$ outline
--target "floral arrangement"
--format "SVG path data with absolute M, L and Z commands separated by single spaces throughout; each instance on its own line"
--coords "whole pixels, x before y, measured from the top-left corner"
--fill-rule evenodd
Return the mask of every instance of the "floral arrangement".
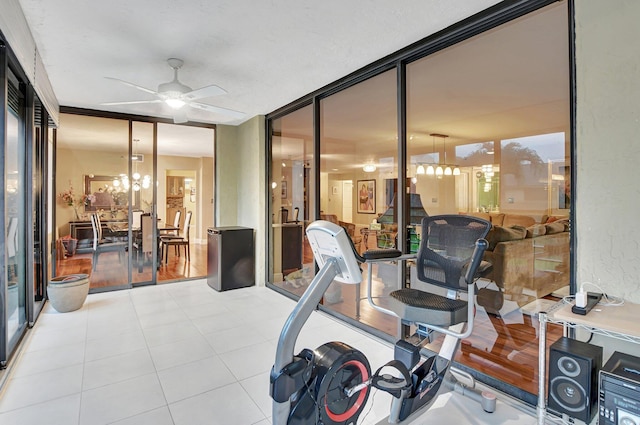
M 60 199 L 65 203 L 70 206 L 73 206 L 76 201 L 75 197 L 75 193 L 72 185 L 70 181 L 69 184 L 69 189 L 59 194 L 58 197 Z
M 90 206 L 93 201 L 94 203 L 96 199 L 95 195 L 91 194 L 84 194 L 81 198 L 81 203 L 85 206 Z
M 82 206 L 90 206 L 92 202 L 95 202 L 96 198 L 94 194 L 83 194 L 80 196 L 76 196 L 74 189 L 70 181 L 69 183 L 69 189 L 59 194 L 58 198 L 69 206 L 75 206 L 73 207 Z
M 73 207 L 75 218 L 79 219 L 78 207 L 82 206 L 87 207 L 91 205 L 96 199 L 95 195 L 91 194 L 83 194 L 79 196 L 76 196 L 74 189 L 70 180 L 69 185 L 69 189 L 60 193 L 58 196 L 59 199 L 67 205 Z

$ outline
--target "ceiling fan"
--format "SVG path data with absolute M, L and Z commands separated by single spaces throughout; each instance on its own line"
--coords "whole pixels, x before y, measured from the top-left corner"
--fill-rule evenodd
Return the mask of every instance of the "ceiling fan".
M 178 79 L 178 72 L 184 63 L 181 59 L 171 58 L 167 60 L 168 65 L 174 70 L 174 77 L 172 81 L 160 84 L 156 91 L 117 78 L 107 77 L 107 78 L 156 96 L 158 99 L 146 100 L 102 103 L 101 105 L 124 105 L 154 103 L 165 103 L 173 109 L 173 118 L 175 123 L 183 123 L 188 121 L 187 114 L 184 107 L 187 106 L 227 116 L 236 119 L 241 119 L 246 115 L 242 112 L 198 102 L 196 100 L 228 93 L 223 89 L 216 85 L 210 85 L 194 90 L 190 87 L 181 83 Z

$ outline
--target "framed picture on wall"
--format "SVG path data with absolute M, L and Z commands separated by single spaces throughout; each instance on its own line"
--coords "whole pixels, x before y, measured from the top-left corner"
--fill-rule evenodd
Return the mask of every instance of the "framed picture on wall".
M 358 195 L 358 199 L 357 212 L 367 214 L 375 214 L 376 208 L 375 202 L 376 200 L 376 180 L 357 180 Z
M 282 181 L 281 184 L 281 199 L 286 199 L 287 197 L 287 181 Z

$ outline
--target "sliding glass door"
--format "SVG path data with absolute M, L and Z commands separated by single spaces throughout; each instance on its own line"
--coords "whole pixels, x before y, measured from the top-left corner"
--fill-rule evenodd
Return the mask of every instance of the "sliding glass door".
M 129 121 L 67 114 L 60 114 L 60 128 L 57 132 L 56 179 L 56 222 L 57 256 L 56 268 L 58 276 L 74 273 L 85 273 L 90 275 L 90 289 L 96 291 L 129 287 L 128 264 L 130 259 L 127 254 L 129 197 Z M 108 243 L 121 243 L 121 250 L 104 246 Z M 99 226 L 92 225 L 91 215 L 99 220 Z
M 132 153 L 130 157 L 130 165 L 131 175 L 128 183 L 130 190 L 131 204 L 128 226 L 130 230 L 128 236 L 131 240 L 132 284 L 150 283 L 154 281 L 156 272 L 155 259 L 158 249 L 156 241 L 156 222 L 153 207 L 156 203 L 154 195 L 154 174 L 154 153 L 155 127 L 153 123 L 134 121 L 132 125 Z
M 31 227 L 26 224 L 27 193 L 26 188 L 26 170 L 25 147 L 26 143 L 25 106 L 25 85 L 10 69 L 7 74 L 8 83 L 6 117 L 6 137 L 4 147 L 4 197 L 2 201 L 4 207 L 5 263 L 2 289 L 6 295 L 0 299 L 6 299 L 6 303 L 2 306 L 3 316 L 0 320 L 4 328 L 1 346 L 0 360 L 5 361 L 8 354 L 13 350 L 27 326 L 28 307 L 27 302 L 27 284 L 26 255 L 29 251 L 26 246 L 26 229 Z
M 127 119 L 119 119 L 63 113 L 57 135 L 56 217 L 57 247 L 56 275 L 75 273 L 90 273 L 91 292 L 126 288 L 163 281 L 186 279 L 206 276 L 206 228 L 213 226 L 213 173 L 214 129 L 207 127 L 197 127 Z M 161 258 L 162 239 L 169 236 L 177 238 L 185 243 L 174 240 Z M 91 220 L 92 215 L 100 220 L 98 244 Z

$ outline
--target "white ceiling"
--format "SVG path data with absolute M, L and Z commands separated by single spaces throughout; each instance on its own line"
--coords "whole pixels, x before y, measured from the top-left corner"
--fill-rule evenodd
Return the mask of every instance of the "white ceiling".
M 118 78 L 152 89 L 173 78 L 172 71 L 165 62 L 168 57 L 182 58 L 185 63 L 180 73 L 180 81 L 194 89 L 213 84 L 226 89 L 227 94 L 201 100 L 205 103 L 245 112 L 245 118 L 231 121 L 222 116 L 194 109 L 188 110 L 191 121 L 236 125 L 253 116 L 268 113 L 341 77 L 494 4 L 498 0 L 406 0 L 399 2 L 384 0 L 327 0 L 323 1 L 293 0 L 256 1 L 252 0 L 112 0 L 108 1 L 42 0 L 19 0 L 31 29 L 60 105 L 169 118 L 173 115 L 164 104 L 101 106 L 104 102 L 146 100 L 152 96 L 104 77 Z

